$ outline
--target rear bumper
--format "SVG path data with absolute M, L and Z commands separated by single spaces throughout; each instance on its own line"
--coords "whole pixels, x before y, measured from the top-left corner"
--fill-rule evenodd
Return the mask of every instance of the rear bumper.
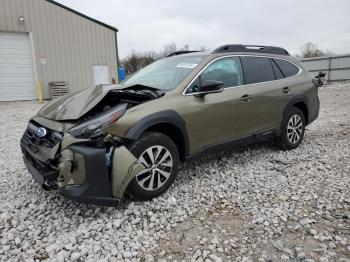
M 313 109 L 310 113 L 310 114 L 307 125 L 311 124 L 313 122 L 318 118 L 320 109 L 320 101 L 318 95 L 317 96 L 315 103 L 313 104 L 314 108 Z
M 99 149 L 83 146 L 74 145 L 68 148 L 74 153 L 81 155 L 84 163 L 79 163 L 84 166 L 85 172 L 85 178 L 83 183 L 78 185 L 67 185 L 58 189 L 61 195 L 76 201 L 90 204 L 112 206 L 116 206 L 120 201 L 112 196 L 111 187 L 111 180 L 106 162 L 105 151 L 104 149 Z M 27 153 L 24 148 L 24 161 L 30 174 L 36 182 L 42 186 L 44 186 L 47 181 L 55 181 L 56 183 L 59 174 L 58 170 L 41 169 L 40 165 L 44 166 L 46 165 L 32 158 L 28 152 Z

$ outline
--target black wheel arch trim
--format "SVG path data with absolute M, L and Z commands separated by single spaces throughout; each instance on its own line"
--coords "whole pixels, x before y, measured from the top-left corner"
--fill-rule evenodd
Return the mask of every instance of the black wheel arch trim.
M 309 116 L 309 103 L 307 97 L 304 95 L 298 95 L 294 97 L 287 103 L 283 112 L 283 117 L 285 117 L 285 116 L 294 105 L 301 102 L 305 104 L 305 106 Z M 309 120 L 308 121 L 309 123 Z
M 185 154 L 185 158 L 189 153 L 189 139 L 186 127 L 186 124 L 183 118 L 174 110 L 165 110 L 148 115 L 137 121 L 134 125 L 130 127 L 127 133 L 125 138 L 133 140 L 139 139 L 144 132 L 148 129 L 155 125 L 160 124 L 170 124 L 176 127 L 181 132 L 184 145 L 183 143 Z

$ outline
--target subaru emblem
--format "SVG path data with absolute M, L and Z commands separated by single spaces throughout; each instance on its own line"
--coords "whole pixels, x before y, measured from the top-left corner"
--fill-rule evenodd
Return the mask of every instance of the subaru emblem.
M 45 137 L 47 135 L 47 131 L 46 128 L 41 127 L 36 130 L 36 135 L 41 138 Z

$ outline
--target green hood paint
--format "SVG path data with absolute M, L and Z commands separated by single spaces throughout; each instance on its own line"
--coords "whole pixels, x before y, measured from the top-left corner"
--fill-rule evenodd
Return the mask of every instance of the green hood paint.
M 94 107 L 107 95 L 109 91 L 116 89 L 121 89 L 127 87 L 120 85 L 108 85 L 104 86 L 100 85 L 95 87 L 89 88 L 82 91 L 64 96 L 48 103 L 39 111 L 39 115 L 48 119 L 59 121 L 66 120 L 76 120 L 88 112 Z

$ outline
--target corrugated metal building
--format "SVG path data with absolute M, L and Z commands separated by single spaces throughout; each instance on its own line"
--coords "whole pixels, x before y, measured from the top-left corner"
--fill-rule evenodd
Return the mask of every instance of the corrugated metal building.
M 117 29 L 82 14 L 51 0 L 0 0 L 0 101 L 23 100 L 37 99 L 38 83 L 42 83 L 44 98 L 50 98 L 49 83 L 56 81 L 63 81 L 68 83 L 70 92 L 81 90 L 96 84 L 111 83 L 113 78 L 117 82 Z
M 303 66 L 313 75 L 317 75 L 318 72 L 322 71 L 327 73 L 326 79 L 329 81 L 339 81 L 350 80 L 350 54 L 345 54 L 343 55 L 339 55 L 320 57 L 301 59 Z

